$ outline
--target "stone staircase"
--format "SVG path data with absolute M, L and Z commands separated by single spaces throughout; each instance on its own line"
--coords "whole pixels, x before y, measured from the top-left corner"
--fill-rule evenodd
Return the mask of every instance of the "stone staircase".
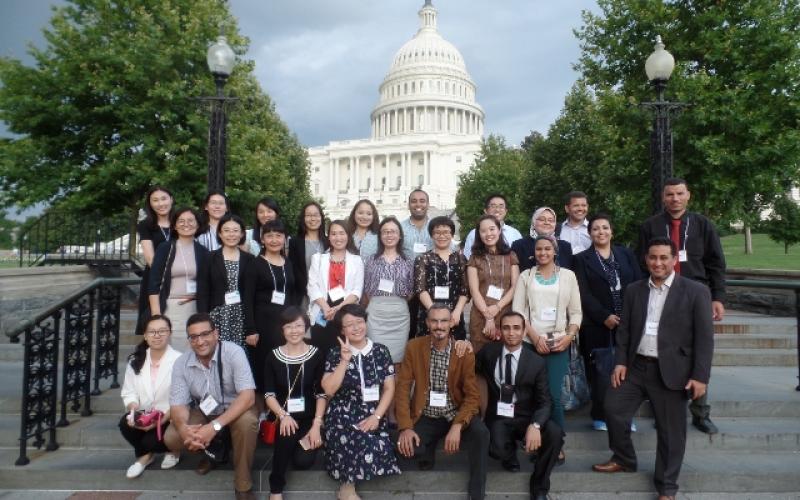
M 795 391 L 798 382 L 795 318 L 774 318 L 760 315 L 730 312 L 723 323 L 716 325 L 716 345 L 710 390 L 713 419 L 720 429 L 719 435 L 707 436 L 690 427 L 680 483 L 682 498 L 800 498 L 800 392 Z M 30 465 L 17 467 L 22 355 L 22 349 L 1 337 L 0 348 L 0 490 L 7 490 L 8 498 L 44 498 L 35 492 L 94 490 L 105 492 L 96 498 L 115 498 L 123 492 L 144 492 L 139 498 L 231 498 L 232 473 L 221 469 L 201 477 L 192 472 L 199 458 L 185 454 L 177 468 L 168 472 L 152 466 L 138 480 L 128 481 L 123 474 L 134 458 L 131 450 L 116 427 L 123 410 L 118 390 L 107 390 L 92 399 L 93 416 L 69 415 L 70 425 L 57 430 L 60 449 L 52 453 L 29 448 Z M 566 464 L 555 469 L 552 478 L 553 498 L 653 498 L 652 475 L 656 438 L 649 412 L 643 405 L 634 439 L 641 469 L 633 474 L 604 475 L 591 472 L 590 465 L 608 458 L 607 433 L 592 431 L 586 408 L 567 416 Z M 403 463 L 404 475 L 367 482 L 359 488 L 364 498 L 443 499 L 466 498 L 466 461 L 462 455 L 446 456 L 439 450 L 436 471 L 420 472 L 413 463 Z M 290 473 L 287 498 L 332 498 L 337 485 L 326 475 L 320 455 L 314 470 Z M 491 460 L 487 488 L 490 498 L 526 498 L 531 464 L 521 456 L 523 472 L 510 474 L 502 469 L 497 461 Z M 255 486 L 267 498 L 271 449 L 259 445 L 253 472 Z M 139 339 L 132 335 L 134 313 L 123 312 L 120 346 L 120 379 L 124 372 L 124 359 Z

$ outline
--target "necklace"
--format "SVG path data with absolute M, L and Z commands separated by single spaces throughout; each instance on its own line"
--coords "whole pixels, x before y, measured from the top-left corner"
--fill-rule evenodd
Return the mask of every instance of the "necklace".
M 558 277 L 558 273 L 554 272 L 550 278 L 544 278 L 538 269 L 537 269 L 535 273 L 535 278 L 538 283 L 542 285 L 552 285 L 557 282 Z

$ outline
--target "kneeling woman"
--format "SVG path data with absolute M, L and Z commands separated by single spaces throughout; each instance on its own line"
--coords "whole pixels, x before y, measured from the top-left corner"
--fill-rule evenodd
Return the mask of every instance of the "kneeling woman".
M 338 339 L 340 349 L 331 349 L 327 355 L 322 385 L 330 400 L 325 426 L 326 445 L 325 449 L 326 463 L 329 474 L 340 483 L 338 500 L 359 500 L 355 487 L 356 481 L 366 481 L 378 476 L 400 474 L 385 417 L 394 395 L 394 367 L 388 349 L 381 344 L 374 343 L 366 337 L 367 312 L 359 305 L 347 304 L 338 311 L 334 320 L 340 327 L 345 340 Z
M 316 457 L 316 451 L 322 444 L 320 431 L 326 406 L 326 398 L 321 386 L 324 364 L 324 356 L 320 350 L 305 343 L 304 336 L 310 325 L 309 319 L 299 307 L 289 306 L 281 313 L 280 322 L 285 343 L 267 354 L 264 366 L 264 383 L 266 404 L 270 410 L 278 416 L 280 422 L 279 431 L 276 436 L 270 480 L 270 500 L 280 500 L 286 482 L 285 475 L 291 461 L 296 469 L 306 469 L 312 466 Z

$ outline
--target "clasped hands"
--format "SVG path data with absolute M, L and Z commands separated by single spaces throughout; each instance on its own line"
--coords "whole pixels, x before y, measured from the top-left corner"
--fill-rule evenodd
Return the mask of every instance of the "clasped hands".
M 185 424 L 181 430 L 180 433 L 185 448 L 191 451 L 197 451 L 204 450 L 215 436 L 216 432 L 211 424 L 207 423 L 208 424 Z

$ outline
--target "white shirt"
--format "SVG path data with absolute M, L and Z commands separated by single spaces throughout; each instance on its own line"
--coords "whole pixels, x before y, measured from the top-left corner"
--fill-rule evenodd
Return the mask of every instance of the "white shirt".
M 523 346 L 521 345 L 513 352 L 508 351 L 505 345 L 502 349 L 501 354 L 495 367 L 494 375 L 497 387 L 501 387 L 505 382 L 506 375 L 505 371 L 506 367 L 506 354 L 512 354 L 511 369 L 511 376 L 512 384 L 515 379 Z M 512 402 L 517 402 L 516 392 L 513 396 Z
M 522 239 L 522 235 L 518 230 L 511 226 L 503 223 L 502 226 L 502 232 L 504 240 L 509 247 L 517 240 Z M 467 261 L 470 257 L 472 248 L 475 240 L 475 229 L 472 229 L 468 234 L 464 246 L 463 253 Z
M 660 288 L 653 283 L 652 278 L 648 279 L 649 294 L 648 299 L 647 314 L 642 339 L 637 349 L 637 354 L 645 356 L 658 358 L 657 325 L 659 324 L 665 302 L 674 280 L 675 275 L 674 270 L 666 279 Z M 657 334 L 648 335 L 648 323 L 652 327 Z
M 565 220 L 562 224 L 559 239 L 569 242 L 571 244 L 573 254 L 576 254 L 588 248 L 592 245 L 588 230 L 588 222 L 586 218 L 576 227 L 574 227 L 569 224 L 569 220 Z

